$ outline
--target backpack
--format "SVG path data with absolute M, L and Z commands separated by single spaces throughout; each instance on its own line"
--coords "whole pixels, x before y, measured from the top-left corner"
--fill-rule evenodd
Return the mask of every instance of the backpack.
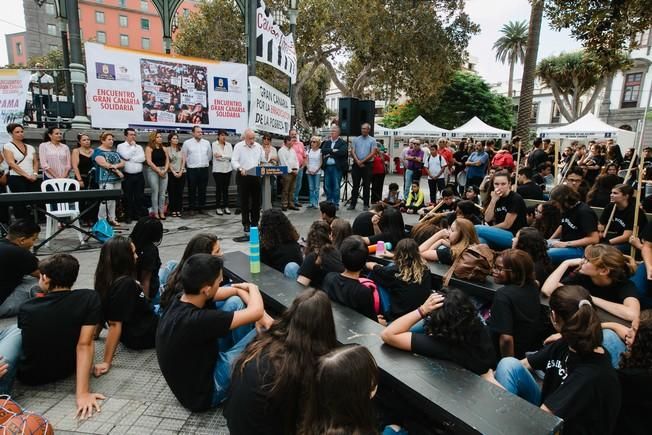
M 483 283 L 491 272 L 494 262 L 494 251 L 485 244 L 474 244 L 469 246 L 459 254 L 446 274 L 443 278 L 443 285 L 448 286 L 450 280 L 453 275 L 459 279 Z
M 369 278 L 359 277 L 358 279 L 359 283 L 368 288 L 372 290 L 373 297 L 374 311 L 376 315 L 382 314 L 380 304 L 380 297 L 379 293 L 378 288 L 375 282 Z
M 507 152 L 500 152 L 502 153 L 497 153 L 492 161 L 492 166 L 496 166 L 506 168 L 510 168 L 514 166 L 514 161 L 512 155 Z

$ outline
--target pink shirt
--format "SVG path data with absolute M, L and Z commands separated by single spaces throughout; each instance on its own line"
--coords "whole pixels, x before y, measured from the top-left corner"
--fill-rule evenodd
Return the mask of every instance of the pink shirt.
M 42 170 L 48 178 L 68 178 L 71 167 L 71 156 L 69 147 L 65 144 L 61 143 L 59 145 L 55 145 L 51 142 L 44 142 L 39 145 L 39 159 Z
M 300 141 L 296 141 L 293 145 L 292 148 L 295 152 L 297 156 L 297 160 L 299 165 L 299 167 L 303 167 L 305 159 L 306 159 L 306 153 L 304 144 Z

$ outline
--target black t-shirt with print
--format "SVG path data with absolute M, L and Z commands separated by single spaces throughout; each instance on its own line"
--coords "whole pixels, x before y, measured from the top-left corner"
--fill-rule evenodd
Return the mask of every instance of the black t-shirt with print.
M 535 354 L 528 355 L 527 359 L 531 367 L 536 370 L 543 370 L 545 374 L 542 390 L 542 403 L 556 415 L 564 420 L 564 432 L 575 434 L 612 434 L 614 429 L 620 407 L 620 386 L 617 374 L 611 365 L 609 354 L 605 350 L 604 354 L 592 353 L 588 355 L 582 355 L 569 351 L 568 345 L 563 338 L 548 345 Z
M 30 385 L 38 385 L 63 379 L 75 373 L 77 357 L 76 348 L 79 341 L 82 326 L 99 324 L 102 319 L 102 309 L 99 295 L 95 290 L 79 289 L 80 290 L 50 292 L 41 297 L 36 297 L 25 302 L 20 308 L 18 316 L 18 326 L 21 330 L 23 355 L 18 368 L 17 378 L 23 383 Z
M 594 211 L 585 203 L 579 201 L 576 205 L 562 213 L 561 222 L 562 231 L 561 232 L 561 241 L 572 241 L 581 239 L 592 233 L 597 231 L 598 220 Z
M 379 286 L 385 288 L 391 297 L 391 304 L 389 313 L 385 313 L 387 320 L 394 320 L 409 312 L 417 309 L 420 305 L 424 303 L 431 293 L 432 289 L 431 276 L 429 269 L 426 269 L 420 283 L 412 282 L 408 283 L 398 277 L 399 270 L 395 263 L 386 266 L 378 265 L 374 268 L 370 277 Z
M 609 234 L 613 233 L 616 237 L 622 235 L 625 230 L 633 230 L 634 226 L 635 210 L 635 204 L 630 202 L 625 209 L 621 210 L 617 208 L 614 213 L 614 217 L 609 227 Z M 605 208 L 599 220 L 602 225 L 606 226 L 615 204 L 610 202 Z M 647 220 L 645 215 L 642 211 L 639 214 L 639 234 L 642 234 L 643 229 L 646 227 Z
M 337 259 L 333 264 L 323 265 L 325 264 L 317 264 L 318 254 L 311 252 L 305 256 L 298 272 L 298 276 L 303 276 L 310 279 L 310 286 L 320 289 L 322 286 L 323 280 L 327 273 L 332 272 L 336 272 L 340 273 L 344 271 L 344 267 L 341 262 L 341 259 Z
M 38 269 L 38 260 L 36 256 L 28 250 L 20 247 L 12 243 L 6 239 L 0 240 L 0 303 L 1 305 L 22 281 L 23 277 L 30 274 Z
M 218 339 L 229 334 L 234 314 L 215 309 L 212 303 L 201 309 L 192 304 L 183 302 L 176 296 L 160 321 L 156 337 L 156 351 L 160 369 L 174 395 L 182 405 L 192 411 L 204 411 L 211 407 L 213 395 L 215 391 L 213 375 L 219 352 Z
M 525 199 L 542 200 L 544 199 L 542 188 L 533 181 L 530 181 L 517 187 L 517 192 L 521 197 Z
M 377 320 L 374 308 L 374 304 L 373 291 L 362 284 L 356 279 L 345 277 L 336 272 L 329 272 L 323 280 L 322 288 L 328 295 L 331 300 L 340 303 L 353 309 L 359 313 L 375 321 Z
M 526 351 L 532 351 L 540 348 L 543 321 L 538 288 L 534 285 L 526 285 L 522 287 L 514 285 L 508 285 L 498 289 L 495 295 L 488 324 L 497 344 L 500 335 L 511 335 L 514 340 L 515 358 L 522 359 Z
M 637 298 L 637 289 L 635 285 L 632 281 L 628 280 L 621 282 L 615 282 L 608 286 L 601 287 L 594 284 L 589 276 L 576 272 L 572 272 L 561 280 L 562 284 L 569 285 L 579 285 L 585 288 L 592 296 L 601 298 L 608 301 L 619 304 L 622 304 L 625 299 L 629 297 Z
M 511 191 L 507 196 L 501 197 L 496 201 L 494 212 L 494 225 L 503 223 L 508 213 L 516 213 L 516 218 L 512 225 L 508 230 L 515 234 L 523 227 L 527 225 L 526 216 L 527 208 L 522 197 L 517 193 Z
M 133 349 L 149 349 L 154 347 L 158 318 L 151 306 L 146 299 L 141 286 L 134 279 L 127 277 L 121 277 L 111 286 L 105 310 L 105 320 L 122 322 L 122 328 L 120 340 L 127 347 Z

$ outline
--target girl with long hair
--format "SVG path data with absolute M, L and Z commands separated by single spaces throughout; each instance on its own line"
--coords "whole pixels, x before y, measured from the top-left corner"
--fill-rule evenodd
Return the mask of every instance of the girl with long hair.
M 107 241 L 102 247 L 95 274 L 95 288 L 100 294 L 105 321 L 108 322 L 108 333 L 106 338 L 103 362 L 94 366 L 94 376 L 100 376 L 105 374 L 109 371 L 119 341 L 128 348 L 137 350 L 154 348 L 158 318 L 146 299 L 140 283 L 136 280 L 137 262 L 137 254 L 135 245 L 130 239 L 122 236 L 115 236 Z
M 43 141 L 39 146 L 38 156 L 43 174 L 44 179 L 69 178 L 69 174 L 71 169 L 71 155 L 70 148 L 63 142 L 63 133 L 61 129 L 57 127 L 49 127 L 44 134 Z
M 390 323 L 380 336 L 387 345 L 403 350 L 434 358 L 449 360 L 479 375 L 488 376 L 496 361 L 494 349 L 489 331 L 477 315 L 477 311 L 469 297 L 460 290 L 452 288 L 445 294 L 433 293 L 421 306 Z M 421 321 L 425 319 L 425 333 L 411 332 L 411 328 Z
M 526 352 L 538 349 L 541 343 L 543 322 L 542 313 L 539 297 L 539 289 L 535 277 L 534 263 L 527 252 L 517 249 L 507 249 L 496 257 L 492 273 L 495 284 L 504 285 L 497 290 L 494 298 L 488 323 L 493 335 L 499 353 L 502 357 L 513 356 L 521 359 Z
M 149 140 L 145 150 L 145 159 L 146 167 L 145 173 L 150 190 L 151 206 L 149 215 L 157 219 L 165 220 L 165 195 L 167 190 L 169 163 L 169 157 L 163 146 L 162 134 L 157 131 L 149 132 Z
M 430 271 L 426 263 L 422 258 L 419 252 L 419 247 L 413 239 L 402 239 L 397 245 L 394 252 L 393 262 L 385 266 L 372 262 L 366 262 L 366 268 L 371 271 L 370 277 L 389 295 L 389 310 L 385 310 L 386 320 L 392 321 L 415 309 L 425 302 L 431 292 L 432 286 Z
M 24 129 L 21 124 L 11 123 L 6 126 L 6 131 L 11 137 L 10 141 L 4 145 L 2 150 L 3 158 L 9 168 L 8 187 L 12 193 L 27 192 L 31 192 L 36 191 L 38 187 L 37 183 L 38 179 L 39 161 L 38 156 L 34 147 L 24 142 Z M 16 219 L 24 218 L 28 216 L 28 210 L 25 205 L 17 204 L 12 207 Z
M 610 193 L 614 187 L 619 184 L 620 180 L 617 176 L 605 174 L 598 177 L 597 178 L 587 194 L 587 204 L 592 207 L 604 208 L 610 203 Z
M 185 185 L 185 157 L 181 150 L 181 144 L 177 133 L 170 133 L 168 136 L 168 143 L 167 152 L 169 161 L 168 192 L 168 196 L 169 204 L 168 208 L 169 214 L 173 217 L 181 217 L 183 197 L 183 193 Z
M 158 247 L 162 240 L 163 236 L 163 224 L 157 219 L 149 217 L 143 217 L 138 220 L 130 235 L 130 238 L 136 248 L 136 252 L 138 257 L 137 264 L 137 278 L 143 288 L 146 298 L 150 300 L 158 295 L 159 287 L 159 276 L 158 274 L 161 264 Z
M 577 285 L 565 285 L 554 290 L 550 298 L 551 320 L 554 327 L 561 335 L 561 339 L 552 342 L 536 353 L 530 354 L 520 361 L 512 357 L 503 358 L 496 367 L 495 378 L 506 390 L 527 400 L 545 411 L 564 419 L 564 431 L 568 433 L 605 434 L 613 433 L 620 405 L 620 386 L 616 372 L 611 365 L 609 355 L 601 345 L 603 339 L 600 321 L 591 296 L 587 290 Z M 544 370 L 543 387 L 539 385 L 529 370 Z
M 536 205 L 534 213 L 535 219 L 533 227 L 537 229 L 546 240 L 551 238 L 559 226 L 561 218 L 561 213 L 560 208 L 556 206 L 553 202 L 548 201 Z
M 335 248 L 325 251 L 322 249 L 328 246 L 332 246 L 330 237 L 331 233 L 331 229 L 329 224 L 322 220 L 314 221 L 310 228 L 307 239 L 307 243 L 304 250 L 304 259 L 298 271 L 297 282 L 305 286 L 312 286 L 319 289 L 327 272 L 344 272 L 344 267 L 341 262 L 341 257 Z M 323 261 L 331 252 L 335 254 L 334 263 L 330 261 Z
M 296 280 L 299 266 L 303 261 L 303 256 L 300 247 L 298 243 L 299 235 L 297 231 L 286 215 L 281 210 L 275 209 L 270 209 L 263 212 L 260 222 L 260 245 L 261 261 L 265 264 L 283 273 L 288 277 Z
M 636 203 L 633 199 L 634 190 L 629 184 L 618 184 L 611 189 L 610 197 L 610 201 L 601 214 L 598 227 L 604 242 L 616 247 L 623 252 L 628 252 L 630 248 L 629 240 L 633 233 Z M 613 218 L 609 226 L 609 231 L 605 237 L 603 233 L 610 218 L 613 212 Z M 640 218 L 646 221 L 645 215 L 641 213 Z
M 567 260 L 561 263 L 545 282 L 541 290 L 546 296 L 550 296 L 555 289 L 563 285 L 580 285 L 589 291 L 596 306 L 620 318 L 631 322 L 640 315 L 640 304 L 637 298 L 636 286 L 629 279 L 636 268 L 634 261 L 614 247 L 607 245 L 592 245 L 587 247 L 584 253 L 584 258 Z
M 554 269 L 547 252 L 547 244 L 545 239 L 541 233 L 535 228 L 531 227 L 523 227 L 516 235 L 513 241 L 512 248 L 521 250 L 527 252 L 530 256 L 534 264 L 535 275 L 537 282 L 537 288 L 540 288 Z
M 379 241 L 390 242 L 394 248 L 401 239 L 406 238 L 404 221 L 401 212 L 393 208 L 390 207 L 383 209 L 381 213 L 372 217 L 372 223 L 374 226 L 374 235 L 367 237 L 363 237 L 365 244 L 370 245 L 376 244 Z
M 330 238 L 332 243 L 338 250 L 342 243 L 345 239 L 353 234 L 351 224 L 347 221 L 343 219 L 337 218 L 331 222 L 331 231 Z
M 298 295 L 287 310 L 276 320 L 267 331 L 263 331 L 246 348 L 234 365 L 230 396 L 225 407 L 224 413 L 230 433 L 236 435 L 245 435 L 269 433 L 280 434 L 296 434 L 298 424 L 304 412 L 305 401 L 312 385 L 319 358 L 334 349 L 337 345 L 333 315 L 330 301 L 325 293 L 319 290 L 307 289 Z
M 463 218 L 457 218 L 450 227 L 450 230 L 446 229 L 441 230 L 420 245 L 419 250 L 423 258 L 428 261 L 436 261 L 445 264 L 452 265 L 455 259 L 460 254 L 468 247 L 473 244 L 478 244 L 479 240 L 472 222 Z

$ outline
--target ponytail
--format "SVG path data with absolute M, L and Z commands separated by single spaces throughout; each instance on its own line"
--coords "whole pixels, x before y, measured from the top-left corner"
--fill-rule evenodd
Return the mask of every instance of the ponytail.
M 581 286 L 570 285 L 557 288 L 550 297 L 550 308 L 554 312 L 560 328 L 560 332 L 571 348 L 579 354 L 591 354 L 596 347 L 601 345 L 603 339 L 602 334 L 601 324 L 596 311 L 593 305 L 590 293 Z

